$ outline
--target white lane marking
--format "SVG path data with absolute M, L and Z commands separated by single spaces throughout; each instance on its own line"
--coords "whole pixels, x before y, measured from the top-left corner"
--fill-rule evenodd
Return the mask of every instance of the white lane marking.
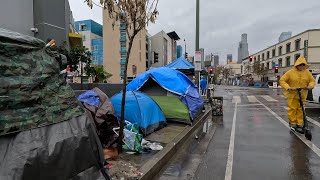
M 250 103 L 251 102 L 258 102 L 257 98 L 254 96 L 247 96 L 247 97 Z
M 320 127 L 320 123 L 317 121 L 316 121 L 313 119 L 307 116 L 307 120 L 313 124 L 319 127 Z
M 232 178 L 233 159 L 234 152 L 235 136 L 236 117 L 237 115 L 237 103 L 235 103 L 235 107 L 233 119 L 232 128 L 230 137 L 230 141 L 228 153 L 228 158 L 226 167 L 225 176 L 225 180 L 231 180 Z
M 261 97 L 267 101 L 272 102 L 276 102 L 279 101 L 274 99 L 268 95 L 262 95 Z
M 313 124 L 319 127 L 320 127 L 320 123 L 317 121 L 316 121 L 313 119 L 307 116 L 307 120 Z M 287 110 L 290 108 L 283 106 L 283 108 L 285 108 Z
M 295 132 L 294 134 L 303 142 L 314 152 L 318 155 L 319 158 L 320 156 L 320 149 L 310 141 L 308 141 L 305 137 L 301 135 L 297 135 Z M 287 122 L 278 115 L 268 107 L 262 103 L 260 102 L 269 112 L 273 115 L 286 127 L 290 130 L 289 123 Z
M 279 95 L 283 98 L 287 98 L 287 97 L 283 95 Z
M 233 103 L 241 103 L 241 99 L 240 96 L 233 96 L 232 104 Z
M 262 106 L 262 104 L 256 104 L 258 103 L 254 104 L 246 104 L 236 105 L 239 107 L 244 107 L 257 106 Z

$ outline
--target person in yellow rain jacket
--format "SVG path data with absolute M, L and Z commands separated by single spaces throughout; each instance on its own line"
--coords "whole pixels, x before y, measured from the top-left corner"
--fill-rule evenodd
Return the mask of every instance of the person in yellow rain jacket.
M 281 87 L 284 89 L 284 94 L 287 98 L 288 104 L 288 116 L 290 128 L 293 130 L 295 130 L 300 133 L 304 133 L 302 128 L 303 124 L 303 113 L 300 105 L 298 92 L 295 88 L 304 88 L 301 92 L 302 96 L 302 100 L 304 104 L 305 104 L 308 92 L 308 90 L 312 90 L 315 85 L 315 81 L 312 75 L 308 70 L 309 66 L 306 61 L 307 60 L 303 57 L 299 57 L 295 63 L 293 68 L 287 72 L 281 77 L 280 82 Z

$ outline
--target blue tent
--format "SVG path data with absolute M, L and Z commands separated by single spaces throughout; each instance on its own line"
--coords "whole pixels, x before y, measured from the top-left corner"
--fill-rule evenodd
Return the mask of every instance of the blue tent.
M 194 69 L 194 66 L 187 60 L 182 56 L 181 57 L 169 64 L 164 67 L 167 67 L 173 69 Z
M 127 85 L 127 90 L 138 90 L 150 79 L 154 80 L 158 84 L 164 89 L 174 94 L 178 95 L 181 101 L 188 107 L 190 116 L 192 120 L 194 120 L 199 110 L 204 104 L 204 103 L 198 91 L 196 86 L 186 75 L 179 71 L 165 67 L 158 67 L 160 68 L 155 68 L 145 72 L 141 74 L 133 80 Z
M 125 120 L 129 121 L 129 122 L 138 124 L 142 132 L 145 136 L 159 129 L 160 129 L 166 125 L 166 119 L 160 108 L 150 97 L 143 93 L 131 91 L 126 91 L 125 114 Z M 110 99 L 113 105 L 117 115 L 120 120 L 121 112 L 122 92 L 115 95 Z

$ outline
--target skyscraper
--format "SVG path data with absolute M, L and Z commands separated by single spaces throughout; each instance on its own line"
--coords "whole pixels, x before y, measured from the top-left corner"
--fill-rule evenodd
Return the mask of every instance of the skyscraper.
M 228 65 L 231 61 L 232 63 L 232 54 L 227 54 L 227 63 Z
M 215 67 L 219 65 L 219 56 L 218 55 L 214 55 L 213 58 L 213 64 Z M 232 58 L 231 57 L 231 59 L 232 59 Z
M 177 45 L 177 58 L 181 57 L 182 55 L 183 57 L 182 50 L 182 46 L 181 45 Z
M 247 39 L 247 34 L 245 33 L 241 35 L 241 41 L 239 42 L 238 53 L 238 59 L 237 63 L 241 63 L 243 61 L 241 60 L 249 56 L 248 46 Z

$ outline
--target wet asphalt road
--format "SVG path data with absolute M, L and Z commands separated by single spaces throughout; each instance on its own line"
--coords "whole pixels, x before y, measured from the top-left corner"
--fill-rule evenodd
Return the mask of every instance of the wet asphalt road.
M 207 138 L 199 144 L 203 152 L 192 151 L 183 157 L 186 159 L 199 159 L 192 168 L 187 164 L 184 170 L 181 166 L 178 172 L 174 170 L 175 174 L 170 174 L 170 170 L 165 172 L 165 176 L 159 179 L 175 179 L 220 180 L 226 179 L 239 180 L 259 180 L 263 179 L 282 180 L 303 180 L 320 179 L 320 125 L 319 121 L 320 109 L 312 109 L 308 115 L 313 123 L 309 123 L 311 127 L 313 136 L 312 142 L 308 141 L 302 136 L 298 137 L 289 131 L 287 123 L 287 105 L 286 100 L 282 95 L 281 90 L 224 86 L 218 86 L 215 92 L 215 96 L 224 96 L 224 114 L 222 118 L 214 118 L 214 122 L 215 132 L 212 138 Z M 308 104 L 307 107 L 320 107 L 320 105 L 314 104 Z M 207 144 L 205 150 L 201 144 Z

